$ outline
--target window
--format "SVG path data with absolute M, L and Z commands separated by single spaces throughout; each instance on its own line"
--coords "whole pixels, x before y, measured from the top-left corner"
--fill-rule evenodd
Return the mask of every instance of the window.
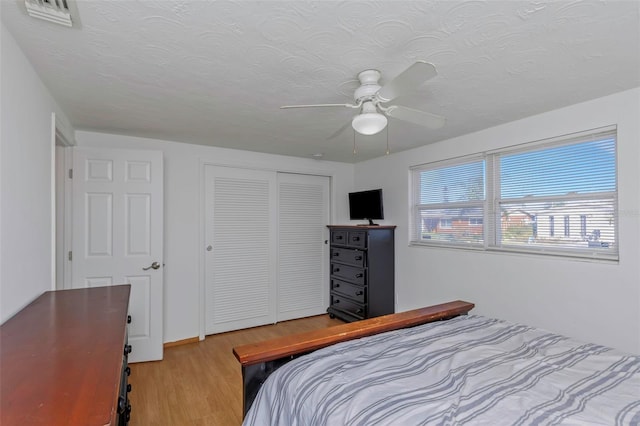
M 414 219 L 416 224 L 413 228 L 414 232 L 412 240 L 418 242 L 429 242 L 448 245 L 457 245 L 482 247 L 484 240 L 483 226 L 485 194 L 484 169 L 484 161 L 481 157 L 450 165 L 440 164 L 422 169 L 413 174 L 414 181 L 413 185 L 415 205 L 414 210 Z
M 434 245 L 609 259 L 617 259 L 617 202 L 616 131 L 613 127 L 549 140 L 520 145 L 467 158 L 412 167 L 412 244 Z M 555 232 L 555 216 L 563 219 L 563 235 Z M 438 226 L 442 220 L 450 221 L 450 227 Z
M 448 219 L 445 218 L 441 219 L 440 220 L 440 228 L 445 229 L 451 229 L 452 227 L 452 219 Z

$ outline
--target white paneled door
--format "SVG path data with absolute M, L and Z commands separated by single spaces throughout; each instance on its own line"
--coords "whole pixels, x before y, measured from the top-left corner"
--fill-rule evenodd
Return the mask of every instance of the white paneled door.
M 82 288 L 131 283 L 131 294 L 129 311 L 132 319 L 128 332 L 129 342 L 132 346 L 132 352 L 129 356 L 129 362 L 160 360 L 163 356 L 163 159 L 160 151 L 120 150 L 74 147 L 73 164 L 73 226 L 71 270 L 73 288 Z
M 277 283 L 277 320 L 281 321 L 326 313 L 329 289 L 327 278 L 328 266 L 326 259 L 327 248 L 323 241 L 327 239 L 327 225 L 329 221 L 329 178 L 324 176 L 278 173 L 278 260 Z

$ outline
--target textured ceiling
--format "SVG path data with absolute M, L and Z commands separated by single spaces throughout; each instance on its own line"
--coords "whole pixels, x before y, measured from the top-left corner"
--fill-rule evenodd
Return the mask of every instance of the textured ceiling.
M 595 1 L 339 1 L 153 1 L 99 0 L 76 1 L 80 25 L 70 29 L 26 16 L 22 0 L 0 0 L 2 19 L 73 124 L 78 129 L 131 135 L 305 157 L 321 152 L 326 160 L 354 162 L 384 155 L 387 133 L 356 137 L 357 155 L 352 155 L 354 134 L 350 127 L 334 138 L 328 138 L 354 116 L 354 110 L 343 108 L 280 110 L 279 105 L 350 102 L 358 72 L 372 67 L 382 72 L 382 85 L 418 59 L 434 63 L 439 74 L 410 95 L 392 102 L 446 116 L 447 124 L 437 131 L 391 118 L 388 135 L 391 152 L 408 149 L 623 90 L 640 85 L 640 1 L 601 0 Z

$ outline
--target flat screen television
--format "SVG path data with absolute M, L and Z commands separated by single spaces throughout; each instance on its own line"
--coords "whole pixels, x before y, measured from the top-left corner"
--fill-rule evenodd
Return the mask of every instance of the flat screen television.
M 349 198 L 349 204 L 350 220 L 367 220 L 369 221 L 368 225 L 376 225 L 372 220 L 384 219 L 383 206 L 382 189 L 374 189 L 365 191 L 353 192 L 348 194 Z

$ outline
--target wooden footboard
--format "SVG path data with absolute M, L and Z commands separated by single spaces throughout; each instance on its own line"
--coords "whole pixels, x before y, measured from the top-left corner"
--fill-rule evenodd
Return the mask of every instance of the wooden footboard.
M 468 313 L 475 305 L 471 303 L 462 301 L 455 301 L 405 312 L 382 316 L 326 328 L 292 335 L 240 346 L 233 348 L 233 353 L 242 366 L 243 382 L 243 405 L 244 415 L 248 411 L 260 387 L 269 375 L 278 368 L 296 357 L 333 344 L 394 330 L 446 319 Z

